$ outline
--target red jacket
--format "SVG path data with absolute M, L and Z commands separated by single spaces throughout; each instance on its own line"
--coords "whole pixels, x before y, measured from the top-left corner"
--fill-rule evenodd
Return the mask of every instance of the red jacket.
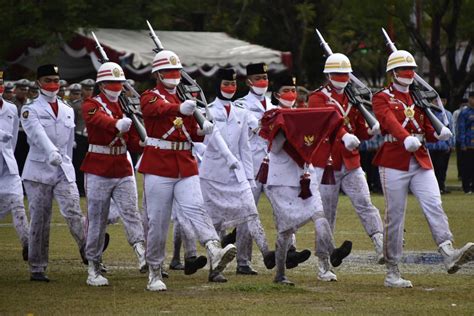
M 438 141 L 434 136 L 435 130 L 421 108 L 414 106 L 415 111 L 414 118 L 417 122 L 420 129 L 419 131 L 410 120 L 404 128 L 402 125 L 406 118 L 404 105 L 396 100 L 402 101 L 406 106 L 410 106 L 414 103 L 409 93 L 404 93 L 397 90 L 392 85 L 374 95 L 372 102 L 374 112 L 381 126 L 382 135 L 391 134 L 398 140 L 394 142 L 385 142 L 378 151 L 373 161 L 374 165 L 401 170 L 408 171 L 409 167 L 410 158 L 414 155 L 421 167 L 425 169 L 432 169 L 432 164 L 428 152 L 424 145 L 419 148 L 415 153 L 407 152 L 403 142 L 405 138 L 411 134 L 424 134 L 427 141 L 432 142 Z
M 193 141 L 203 141 L 204 137 L 197 135 L 197 123 L 193 116 L 185 116 L 180 113 L 179 109 L 181 102 L 176 94 L 171 94 L 160 84 L 155 88 L 144 92 L 141 97 L 141 108 L 148 137 L 163 139 L 164 135 L 174 126 L 173 122 L 178 118 L 182 118 L 183 124 L 187 132 Z M 175 178 L 190 177 L 198 174 L 198 168 L 196 160 L 192 154 L 192 150 L 175 150 L 161 149 L 146 145 L 139 168 L 139 172 L 147 174 L 151 174 L 166 177 Z M 187 142 L 188 140 L 185 134 L 181 128 L 177 128 L 164 140 L 176 142 Z
M 118 103 L 109 101 L 102 93 L 97 96 L 86 99 L 82 105 L 82 115 L 84 119 L 88 133 L 88 140 L 89 144 L 107 146 L 112 142 L 119 132 L 115 126 L 116 122 L 124 116 Z M 117 155 L 111 155 L 87 152 L 80 169 L 85 173 L 89 173 L 108 178 L 122 178 L 133 174 L 131 165 L 127 158 L 127 154 Z M 141 148 L 139 145 L 139 137 L 137 131 L 132 127 L 129 132 L 122 135 L 126 143 L 128 150 L 135 152 L 141 152 Z M 108 109 L 112 112 L 112 117 L 107 113 L 100 102 L 104 103 Z M 113 145 L 113 147 L 119 147 L 123 145 L 118 139 Z
M 347 116 L 348 119 L 344 119 L 344 124 L 339 131 L 332 146 L 328 138 L 322 143 L 313 161 L 313 165 L 324 169 L 326 165 L 330 154 L 332 158 L 334 170 L 341 170 L 343 162 L 348 171 L 360 167 L 360 157 L 358 149 L 350 151 L 345 148 L 342 138 L 347 131 L 357 136 L 361 140 L 365 140 L 370 138 L 368 132 L 368 127 L 363 117 L 354 105 L 352 106 Z M 308 107 L 335 107 L 342 116 L 344 116 L 337 105 L 331 98 L 335 100 L 341 105 L 345 112 L 348 108 L 348 99 L 345 94 L 339 94 L 335 92 L 329 84 L 310 94 L 308 102 Z M 330 99 L 326 92 L 331 96 Z

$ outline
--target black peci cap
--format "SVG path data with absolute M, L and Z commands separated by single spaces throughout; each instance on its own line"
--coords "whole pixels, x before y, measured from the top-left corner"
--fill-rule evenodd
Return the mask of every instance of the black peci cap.
M 217 77 L 220 81 L 225 80 L 233 81 L 236 80 L 237 77 L 236 72 L 233 68 L 219 68 L 217 75 Z
M 38 67 L 37 70 L 37 79 L 42 78 L 40 77 L 55 75 L 59 76 L 59 69 L 57 65 L 51 64 L 46 64 L 48 65 L 43 65 Z
M 263 63 L 257 63 L 253 64 L 250 64 L 246 66 L 246 72 L 247 76 L 251 75 L 260 74 L 266 74 L 268 70 L 268 68 L 267 64 Z
M 286 75 L 281 76 L 275 80 L 272 91 L 278 91 L 281 87 L 286 86 L 296 86 L 296 77 L 292 75 L 288 74 L 284 74 Z

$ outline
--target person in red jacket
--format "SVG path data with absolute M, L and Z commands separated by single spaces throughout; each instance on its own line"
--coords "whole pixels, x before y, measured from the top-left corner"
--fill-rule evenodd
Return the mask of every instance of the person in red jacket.
M 157 53 L 153 61 L 152 72 L 157 81 L 156 87 L 143 93 L 140 101 L 146 130 L 148 137 L 138 171 L 144 174 L 144 190 L 145 209 L 148 225 L 146 259 L 149 266 L 149 281 L 146 290 L 155 291 L 163 291 L 167 289 L 162 279 L 162 270 L 165 253 L 166 240 L 171 217 L 173 201 L 177 204 L 175 215 L 195 229 L 196 235 L 207 250 L 211 268 L 211 274 L 220 274 L 231 260 L 235 257 L 236 249 L 234 245 L 230 244 L 223 249 L 208 213 L 203 208 L 203 199 L 201 191 L 197 162 L 191 151 L 193 141 L 203 142 L 204 135 L 212 133 L 213 125 L 207 121 L 199 129 L 193 114 L 196 110 L 196 100 L 181 100 L 177 94 L 177 87 L 180 83 L 182 66 L 178 56 L 174 52 L 163 50 Z
M 413 82 L 415 75 L 414 70 L 417 66 L 413 57 L 408 51 L 398 50 L 389 56 L 387 64 L 387 71 L 393 78 L 393 83 L 387 88 L 375 94 L 372 101 L 374 112 L 381 126 L 384 143 L 378 151 L 374 159 L 373 163 L 379 167 L 386 208 L 385 215 L 384 250 L 387 270 L 384 286 L 389 287 L 411 288 L 413 283 L 402 278 L 398 268 L 398 264 L 402 256 L 404 224 L 408 190 L 412 192 L 417 199 L 428 222 L 433 238 L 438 246 L 448 273 L 455 273 L 461 266 L 474 258 L 474 243 L 469 243 L 460 249 L 454 249 L 452 245 L 453 236 L 450 230 L 447 217 L 442 207 L 441 198 L 439 189 L 428 151 L 422 143 L 426 141 L 448 140 L 452 135 L 447 127 L 443 127 L 438 136 L 423 110 L 416 106 L 410 93 L 410 86 Z
M 327 58 L 324 70 L 328 77 L 329 81 L 326 85 L 312 93 L 309 98 L 309 107 L 334 107 L 338 109 L 344 120 L 344 124 L 332 144 L 327 140 L 322 143 L 313 165 L 323 168 L 328 164 L 328 159 L 332 160 L 333 167 L 335 171 L 335 185 L 321 184 L 320 191 L 326 216 L 334 234 L 339 193 L 341 188 L 350 199 L 359 217 L 366 232 L 373 242 L 379 264 L 383 264 L 383 228 L 379 210 L 372 204 L 368 185 L 363 171 L 360 164 L 360 157 L 358 149 L 359 139 L 365 140 L 376 134 L 380 134 L 380 128 L 377 123 L 371 130 L 367 125 L 361 113 L 356 109 L 355 105 L 350 104 L 344 90 L 349 80 L 349 74 L 353 71 L 349 60 L 344 54 L 336 53 Z
M 142 149 L 139 144 L 139 137 L 129 118 L 125 117 L 118 102 L 118 98 L 122 90 L 125 77 L 122 68 L 117 64 L 110 61 L 101 65 L 98 71 L 97 82 L 100 92 L 96 97 L 86 99 L 82 106 L 82 113 L 88 133 L 89 148 L 81 167 L 85 175 L 87 204 L 88 208 L 88 227 L 86 247 L 86 254 L 89 264 L 87 284 L 93 286 L 101 286 L 108 285 L 108 281 L 101 273 L 100 266 L 111 199 L 114 201 L 124 224 L 128 241 L 134 250 L 139 262 L 139 268 L 142 273 L 146 272 L 146 268 L 143 225 L 138 210 L 136 184 L 131 162 L 127 159 L 127 150 L 140 153 Z

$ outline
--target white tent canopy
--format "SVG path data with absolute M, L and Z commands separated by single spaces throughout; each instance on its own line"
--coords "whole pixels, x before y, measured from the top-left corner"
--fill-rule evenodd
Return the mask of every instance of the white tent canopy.
M 270 71 L 281 71 L 287 68 L 283 63 L 284 55 L 292 55 L 236 39 L 222 32 L 192 32 L 170 31 L 156 31 L 157 35 L 165 48 L 178 54 L 186 71 L 191 73 L 198 72 L 207 77 L 214 75 L 218 68 L 224 66 L 234 67 L 239 74 L 245 74 L 245 66 L 251 63 L 262 62 L 268 63 Z M 155 46 L 149 35 L 149 30 L 104 29 L 94 29 L 94 31 L 99 41 L 109 53 L 114 52 L 109 58 L 120 64 L 128 71 L 137 76 L 150 74 L 152 61 L 155 54 L 153 50 Z M 83 68 L 78 73 L 90 72 L 94 71 L 89 64 L 89 69 L 84 69 L 84 64 L 89 58 L 96 71 L 100 65 L 98 54 L 93 43 L 92 33 L 83 29 L 79 29 L 77 38 L 63 46 L 63 50 L 55 59 L 63 69 L 68 68 L 66 62 L 82 58 L 83 62 L 75 63 Z M 43 52 L 42 48 L 30 48 L 10 63 L 19 63 L 33 70 L 37 63 L 37 57 Z M 73 78 L 74 69 L 69 67 L 68 73 L 61 76 Z M 119 60 L 114 60 L 113 56 L 117 56 Z

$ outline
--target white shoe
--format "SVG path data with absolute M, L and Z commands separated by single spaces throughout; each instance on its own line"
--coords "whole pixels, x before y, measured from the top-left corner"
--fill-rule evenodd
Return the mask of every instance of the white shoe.
M 385 262 L 383 250 L 383 234 L 381 233 L 375 233 L 371 238 L 374 244 L 374 246 L 377 258 L 377 263 L 381 265 L 386 263 Z
M 234 258 L 237 252 L 236 247 L 232 244 L 228 244 L 225 248 L 221 248 L 219 241 L 210 241 L 206 243 L 206 247 L 208 254 L 212 271 L 219 273 L 223 272 L 226 267 Z
M 460 249 L 453 248 L 451 241 L 446 241 L 439 245 L 438 251 L 442 254 L 444 263 L 448 273 L 453 274 L 457 272 L 461 267 L 461 265 L 474 260 L 474 243 L 470 242 Z
M 384 283 L 385 287 L 400 288 L 412 288 L 413 286 L 411 282 L 411 281 L 403 279 L 400 274 L 398 267 L 398 265 L 388 265 L 387 263 L 387 274 Z
M 144 243 L 142 242 L 138 242 L 133 245 L 133 248 L 137 257 L 138 261 L 139 269 L 140 273 L 146 273 L 148 269 L 145 256 L 146 251 L 145 250 Z
M 162 279 L 161 272 L 161 268 L 156 269 L 152 269 L 150 266 L 149 271 L 149 280 L 147 286 L 147 290 L 150 291 L 166 291 L 167 289 L 166 285 L 165 284 Z
M 318 280 L 320 280 L 326 282 L 337 281 L 337 276 L 331 270 L 330 261 L 329 263 L 329 258 L 318 258 L 319 271 L 318 272 Z
M 89 261 L 88 264 L 88 277 L 86 283 L 91 286 L 97 286 L 95 287 L 103 286 L 107 286 L 108 284 L 108 280 L 104 277 L 102 275 L 100 271 L 100 266 L 99 262 L 95 262 Z

